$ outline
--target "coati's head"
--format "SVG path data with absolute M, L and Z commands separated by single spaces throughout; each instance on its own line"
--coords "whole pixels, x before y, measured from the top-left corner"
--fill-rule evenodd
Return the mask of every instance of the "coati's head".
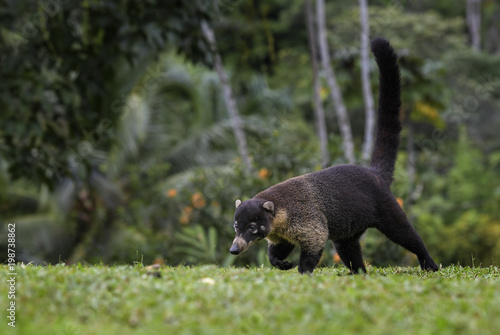
M 234 226 L 236 236 L 230 249 L 230 254 L 238 255 L 247 249 L 251 244 L 264 238 L 268 235 L 271 229 L 271 224 L 274 213 L 274 205 L 271 201 L 267 201 L 263 199 L 254 198 L 243 202 L 240 200 L 236 200 L 236 206 Z

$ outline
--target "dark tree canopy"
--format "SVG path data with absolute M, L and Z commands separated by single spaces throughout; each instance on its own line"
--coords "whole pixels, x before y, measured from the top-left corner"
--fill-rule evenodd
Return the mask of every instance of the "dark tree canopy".
M 9 171 L 13 179 L 23 176 L 53 186 L 60 173 L 84 173 L 91 164 L 90 156 L 109 147 L 113 139 L 113 130 L 124 109 L 126 96 L 134 84 L 148 66 L 163 49 L 173 48 L 183 52 L 192 60 L 205 60 L 207 48 L 200 34 L 200 21 L 209 19 L 206 8 L 209 2 L 203 0 L 187 1 L 178 0 L 84 1 L 68 1 L 64 0 L 46 1 L 12 0 L 3 2 L 0 12 L 1 31 L 0 38 L 0 109 L 0 159 L 9 162 Z

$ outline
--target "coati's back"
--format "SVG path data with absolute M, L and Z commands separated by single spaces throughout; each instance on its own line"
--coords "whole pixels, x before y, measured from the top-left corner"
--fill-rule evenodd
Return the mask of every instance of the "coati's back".
M 352 165 L 335 166 L 306 176 L 318 189 L 320 193 L 330 198 L 323 201 L 325 215 L 329 216 L 328 222 L 351 222 L 350 233 L 351 235 L 357 231 L 361 233 L 369 226 L 375 224 L 377 208 L 378 204 L 385 203 L 388 198 L 393 198 L 390 188 L 393 177 L 399 144 L 399 138 L 401 130 L 400 113 L 401 99 L 400 73 L 397 61 L 397 55 L 387 40 L 382 38 L 374 38 L 371 43 L 371 48 L 379 68 L 379 95 L 378 114 L 375 143 L 369 168 Z
M 390 190 L 399 143 L 399 138 L 401 127 L 399 116 L 400 104 L 400 74 L 397 62 L 397 56 L 387 40 L 381 38 L 377 38 L 372 41 L 371 47 L 379 68 L 379 101 L 375 143 L 369 168 L 353 165 L 345 165 L 335 166 L 315 172 L 293 178 L 273 186 L 256 195 L 255 198 L 265 199 L 273 202 L 277 208 L 284 210 L 292 221 L 290 225 L 301 225 L 320 213 L 328 227 L 330 238 L 340 239 L 362 234 L 367 228 L 376 224 L 376 217 L 377 206 L 393 196 Z
M 400 72 L 397 63 L 397 56 L 387 40 L 382 38 L 374 38 L 371 44 L 371 48 L 379 68 L 379 101 L 375 143 L 369 168 L 353 165 L 339 165 L 293 178 L 273 186 L 255 196 L 257 198 L 270 199 L 277 202 L 284 201 L 283 205 L 292 210 L 299 205 L 307 203 L 306 198 L 315 198 L 326 214 L 343 215 L 344 219 L 361 221 L 364 214 L 368 218 L 375 211 L 376 201 L 387 196 L 392 196 L 389 189 L 393 176 L 399 143 L 399 138 L 401 127 L 399 112 L 401 103 L 400 96 Z M 356 214 L 356 218 L 347 217 Z M 340 209 L 340 213 L 334 212 Z M 315 201 L 314 206 L 318 206 Z
M 296 177 L 275 185 L 259 193 L 254 197 L 272 201 L 276 207 L 286 212 L 292 226 L 301 225 L 320 213 L 328 227 L 330 238 L 337 239 L 349 238 L 355 235 L 361 234 L 375 223 L 377 207 L 379 203 L 392 196 L 388 183 L 377 173 L 373 169 L 355 165 L 338 165 L 315 172 Z

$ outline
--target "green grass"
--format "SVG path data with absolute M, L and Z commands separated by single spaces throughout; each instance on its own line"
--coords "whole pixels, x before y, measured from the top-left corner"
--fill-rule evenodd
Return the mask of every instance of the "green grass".
M 447 267 L 436 273 L 427 273 L 415 268 L 369 268 L 369 275 L 349 277 L 345 268 L 321 268 L 316 270 L 313 276 L 300 276 L 296 269 L 286 272 L 268 268 L 248 269 L 234 268 L 226 269 L 213 266 L 189 267 L 163 267 L 156 271 L 142 266 L 59 266 L 17 268 L 16 304 L 17 308 L 16 330 L 18 334 L 195 334 L 323 334 L 327 333 L 348 334 L 497 334 L 500 327 L 500 271 L 498 267 L 481 268 Z M 7 326 L 6 311 L 8 303 L 5 285 L 1 285 L 0 308 L 3 312 L 1 334 L 17 333 Z M 2 266 L 3 278 L 7 277 L 7 267 Z

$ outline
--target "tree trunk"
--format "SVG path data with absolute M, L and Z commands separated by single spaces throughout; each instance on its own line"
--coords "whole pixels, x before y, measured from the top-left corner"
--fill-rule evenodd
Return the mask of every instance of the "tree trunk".
M 369 21 L 367 0 L 359 0 L 360 12 L 361 34 L 360 39 L 361 61 L 361 74 L 365 111 L 366 118 L 365 121 L 365 134 L 362 152 L 362 158 L 365 163 L 369 160 L 373 144 L 374 136 L 375 118 L 374 101 L 371 89 L 370 79 L 369 58 Z
M 230 84 L 226 73 L 222 65 L 222 62 L 219 54 L 217 50 L 215 35 L 209 25 L 204 20 L 201 24 L 202 31 L 210 46 L 214 60 L 214 66 L 220 80 L 225 104 L 230 117 L 234 134 L 235 134 L 238 150 L 243 160 L 245 166 L 246 172 L 250 174 L 252 171 L 251 161 L 248 152 L 246 138 L 241 125 L 241 120 Z
M 306 22 L 308 35 L 308 39 L 311 56 L 311 60 L 313 72 L 314 88 L 314 108 L 317 124 L 317 130 L 320 143 L 320 148 L 322 159 L 322 167 L 324 168 L 328 166 L 330 161 L 328 150 L 327 128 L 326 127 L 325 116 L 320 94 L 321 84 L 317 59 L 316 40 L 314 28 L 314 17 L 312 7 L 311 0 L 305 0 L 306 12 Z
M 493 15 L 492 13 L 491 23 L 487 33 L 487 37 L 485 41 L 485 48 L 489 53 L 498 55 L 500 52 L 500 42 L 499 44 L 500 38 L 499 30 L 500 16 L 500 6 L 498 3 Z
M 344 154 L 349 163 L 354 163 L 355 159 L 354 154 L 354 146 L 350 124 L 346 109 L 339 86 L 336 80 L 334 71 L 331 65 L 327 41 L 325 17 L 325 9 L 324 0 L 316 0 L 317 26 L 320 52 L 322 65 L 326 78 L 328 84 L 330 88 L 330 94 L 336 111 L 343 142 Z
M 467 0 L 466 15 L 466 19 L 468 27 L 471 40 L 471 44 L 474 51 L 479 51 L 481 47 L 481 0 Z

